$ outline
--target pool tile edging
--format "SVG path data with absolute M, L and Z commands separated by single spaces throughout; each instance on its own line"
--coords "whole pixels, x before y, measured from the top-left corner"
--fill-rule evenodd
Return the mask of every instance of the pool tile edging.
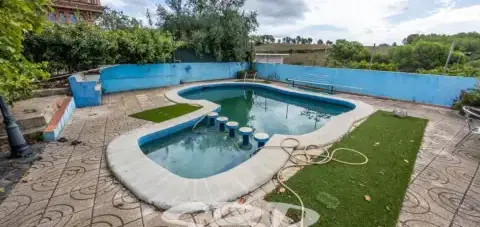
M 172 89 L 165 94 L 166 98 L 174 102 L 202 105 L 201 109 L 168 121 L 143 127 L 126 133 L 113 140 L 107 147 L 107 161 L 108 165 L 117 179 L 142 200 L 163 209 L 168 209 L 174 206 L 190 202 L 202 202 L 209 206 L 214 206 L 219 202 L 232 201 L 258 188 L 273 177 L 285 164 L 288 160 L 288 155 L 279 148 L 267 148 L 263 149 L 250 159 L 228 171 L 202 179 L 187 179 L 174 174 L 154 162 L 144 155 L 138 144 L 139 139 L 153 133 L 165 130 L 179 130 L 174 128 L 181 124 L 194 124 L 202 117 L 212 111 L 217 111 L 220 106 L 205 100 L 188 100 L 178 95 L 179 91 L 202 85 L 214 86 L 225 85 L 243 85 L 266 86 L 270 88 L 312 96 L 319 96 L 323 98 L 340 100 L 352 103 L 357 107 L 352 111 L 333 117 L 320 129 L 310 133 L 296 136 L 282 135 L 275 134 L 267 143 L 267 147 L 279 146 L 283 139 L 291 137 L 298 139 L 303 147 L 308 144 L 327 145 L 336 141 L 346 134 L 355 123 L 364 119 L 374 112 L 373 107 L 362 102 L 335 97 L 330 97 L 316 93 L 293 90 L 272 85 L 254 83 L 224 82 L 218 82 L 193 85 Z

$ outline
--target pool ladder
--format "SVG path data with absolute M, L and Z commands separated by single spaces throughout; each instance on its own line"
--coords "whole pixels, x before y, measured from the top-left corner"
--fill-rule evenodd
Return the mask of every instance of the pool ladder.
M 248 72 L 245 72 L 244 81 L 245 82 L 246 82 L 248 74 Z M 256 71 L 254 75 L 253 82 L 257 81 L 256 80 L 256 77 L 257 73 Z

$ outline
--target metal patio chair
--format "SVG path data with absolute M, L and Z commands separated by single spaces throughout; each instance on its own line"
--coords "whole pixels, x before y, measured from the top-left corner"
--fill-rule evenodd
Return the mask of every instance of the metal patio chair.
M 465 115 L 469 131 L 469 133 L 456 144 L 455 147 L 459 146 L 469 139 L 474 135 L 480 135 L 480 125 L 475 122 L 476 121 L 480 120 L 480 109 L 471 107 L 469 106 L 465 106 L 464 105 L 463 110 L 465 113 Z

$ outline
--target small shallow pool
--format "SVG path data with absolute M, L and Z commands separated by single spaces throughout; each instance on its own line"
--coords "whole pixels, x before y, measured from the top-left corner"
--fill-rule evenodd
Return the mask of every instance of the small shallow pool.
M 275 134 L 296 135 L 306 134 L 321 128 L 331 117 L 354 109 L 352 105 L 333 104 L 316 99 L 289 94 L 285 94 L 278 91 L 257 86 L 240 86 L 226 85 L 218 87 L 202 87 L 198 89 L 193 89 L 180 93 L 183 98 L 197 100 L 207 100 L 218 104 L 222 107 L 218 115 L 228 117 L 230 121 L 237 121 L 241 127 L 247 126 L 252 128 L 257 132 L 264 132 L 271 136 Z M 203 178 L 224 172 L 236 166 L 249 159 L 254 152 L 256 147 L 255 142 L 251 139 L 253 146 L 245 147 L 240 146 L 240 135 L 233 139 L 229 138 L 227 134 L 219 132 L 218 126 L 208 127 L 202 124 L 197 130 L 193 131 L 190 127 L 165 137 L 159 138 L 141 145 L 142 151 L 153 161 L 167 169 L 171 172 L 185 178 Z

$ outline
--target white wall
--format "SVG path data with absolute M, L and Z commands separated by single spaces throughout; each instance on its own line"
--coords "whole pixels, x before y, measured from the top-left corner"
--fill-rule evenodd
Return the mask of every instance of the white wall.
M 283 58 L 286 56 L 276 55 L 256 55 L 255 60 L 255 62 L 262 63 L 279 64 L 283 64 Z

